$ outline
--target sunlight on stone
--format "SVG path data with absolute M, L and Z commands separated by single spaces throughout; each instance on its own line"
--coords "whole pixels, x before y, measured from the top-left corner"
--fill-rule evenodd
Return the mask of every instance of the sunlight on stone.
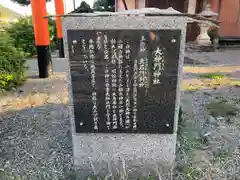
M 183 68 L 185 73 L 217 73 L 215 72 L 220 73 L 220 72 L 224 73 L 228 73 L 238 71 L 240 71 L 240 66 L 224 66 L 208 67 L 195 67 L 187 66 Z
M 223 87 L 238 86 L 240 85 L 240 80 L 235 78 L 230 78 L 224 77 L 226 78 L 216 79 L 206 79 L 196 78 L 184 80 L 181 85 L 181 89 L 187 91 L 194 91 L 204 89 L 210 89 Z

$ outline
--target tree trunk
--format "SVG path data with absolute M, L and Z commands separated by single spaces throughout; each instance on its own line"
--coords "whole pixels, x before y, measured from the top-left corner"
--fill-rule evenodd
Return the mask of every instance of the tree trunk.
M 128 8 L 125 0 L 122 0 L 125 10 L 128 10 Z

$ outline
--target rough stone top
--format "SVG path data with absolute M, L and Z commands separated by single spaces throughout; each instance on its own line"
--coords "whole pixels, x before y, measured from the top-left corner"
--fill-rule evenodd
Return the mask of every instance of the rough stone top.
M 177 17 L 175 18 L 181 17 L 181 21 L 183 21 L 187 23 L 197 22 L 210 24 L 210 25 L 218 27 L 216 24 L 217 24 L 217 21 L 205 17 L 198 14 L 190 14 L 182 13 L 176 10 L 171 7 L 170 7 L 166 9 L 150 8 L 146 8 L 134 9 L 117 12 L 104 12 L 84 13 L 72 13 L 60 15 L 51 16 L 47 16 L 44 18 L 57 17 L 65 17 L 63 18 L 72 17 L 90 17 L 92 18 L 97 17 L 116 16 L 123 16 L 121 15 L 129 16 L 127 15 L 136 16 L 142 15 L 149 16 L 172 16 Z
M 167 15 L 174 16 L 184 14 L 178 11 L 177 11 L 171 7 L 170 7 L 167 9 L 150 8 L 146 8 L 134 9 L 117 12 L 103 12 L 85 13 L 73 13 L 65 15 L 63 16 L 110 16 L 127 15 L 157 15 Z

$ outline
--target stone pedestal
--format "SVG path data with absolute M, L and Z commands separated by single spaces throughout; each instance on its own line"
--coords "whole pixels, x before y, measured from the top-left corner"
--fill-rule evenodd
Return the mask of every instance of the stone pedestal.
M 207 24 L 199 24 L 200 29 L 200 33 L 196 40 L 196 42 L 198 45 L 205 46 L 211 46 L 212 43 L 211 42 L 210 38 L 208 34 L 208 29 L 211 27 Z

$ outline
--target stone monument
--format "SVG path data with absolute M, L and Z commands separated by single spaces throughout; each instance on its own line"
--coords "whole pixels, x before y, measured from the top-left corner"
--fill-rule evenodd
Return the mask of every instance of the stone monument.
M 180 86 L 184 56 L 187 17 L 179 16 L 179 12 L 174 11 L 173 9 L 165 10 L 150 8 L 115 13 L 71 14 L 63 17 L 64 40 L 66 57 L 69 61 L 70 70 L 69 81 L 70 110 L 72 130 L 74 163 L 77 167 L 83 179 L 90 174 L 111 174 L 116 175 L 117 171 L 123 171 L 126 164 L 126 170 L 130 170 L 136 179 L 138 175 L 137 171 L 141 172 L 159 167 L 162 169 L 162 175 L 172 179 L 168 175 L 172 171 L 175 155 L 176 137 L 180 96 Z

